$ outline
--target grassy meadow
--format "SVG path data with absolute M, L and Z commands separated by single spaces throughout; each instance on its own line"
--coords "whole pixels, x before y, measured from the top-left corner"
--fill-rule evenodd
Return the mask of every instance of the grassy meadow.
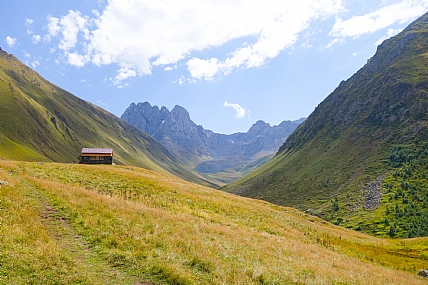
M 162 284 L 428 284 L 428 280 L 416 275 L 419 269 L 428 268 L 428 238 L 402 239 L 378 238 L 336 226 L 296 210 L 233 195 L 187 182 L 174 177 L 135 167 L 19 162 L 0 160 L 0 180 L 8 182 L 0 186 L 0 284 L 128 284 L 139 285 Z

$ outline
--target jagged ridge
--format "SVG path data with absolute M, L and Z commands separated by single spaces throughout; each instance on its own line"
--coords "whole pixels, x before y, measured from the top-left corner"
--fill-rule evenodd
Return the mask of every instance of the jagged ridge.
M 201 126 L 194 123 L 186 109 L 177 105 L 170 111 L 165 107 L 152 106 L 147 102 L 135 104 L 133 102 L 125 111 L 121 118 L 149 134 L 154 138 L 160 142 L 170 151 L 182 160 L 195 167 L 196 170 L 203 173 L 215 173 L 239 166 L 272 154 L 277 151 L 279 147 L 285 140 L 303 120 L 293 121 L 284 121 L 280 125 L 271 127 L 270 124 L 260 121 L 256 122 L 247 133 L 237 133 L 229 135 L 219 134 L 205 129 Z

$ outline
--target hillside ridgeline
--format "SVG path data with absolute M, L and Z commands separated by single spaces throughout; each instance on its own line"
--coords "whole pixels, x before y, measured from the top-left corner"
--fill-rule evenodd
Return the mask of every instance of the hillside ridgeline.
M 233 193 L 265 200 L 281 205 L 296 207 L 340 225 L 378 235 L 402 237 L 427 236 L 428 232 L 427 222 L 428 216 L 428 185 L 426 164 L 428 132 L 428 15 L 425 14 L 396 36 L 383 42 L 366 65 L 349 79 L 341 83 L 288 138 L 278 151 L 276 157 L 248 176 L 223 188 Z

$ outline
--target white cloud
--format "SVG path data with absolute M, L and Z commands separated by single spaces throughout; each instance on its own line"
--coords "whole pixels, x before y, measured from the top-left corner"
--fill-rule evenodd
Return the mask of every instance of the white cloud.
M 115 78 L 110 81 L 115 85 L 120 85 L 120 82 L 131 77 L 133 77 L 137 76 L 137 71 L 131 67 L 130 66 L 126 66 L 121 68 L 117 71 L 117 74 Z
M 90 62 L 98 66 L 115 64 L 119 66 L 116 76 L 112 81 L 114 85 L 121 86 L 122 81 L 133 77 L 151 74 L 153 66 L 164 66 L 164 70 L 168 71 L 180 61 L 185 61 L 190 76 L 177 79 L 180 85 L 198 80 L 212 80 L 242 68 L 256 68 L 262 66 L 286 49 L 292 49 L 301 36 L 304 40 L 303 47 L 311 47 L 310 35 L 307 27 L 316 20 L 320 21 L 335 16 L 336 22 L 329 34 L 332 37 L 327 49 L 337 43 L 344 43 L 347 37 L 353 38 L 386 28 L 393 24 L 406 22 L 422 14 L 428 7 L 428 0 L 405 0 L 383 1 L 378 10 L 367 14 L 347 19 L 338 17 L 339 13 L 350 13 L 343 8 L 347 1 L 341 0 L 303 0 L 295 1 L 273 0 L 206 0 L 202 2 L 197 0 L 165 0 L 161 1 L 145 0 L 109 0 L 103 10 L 93 10 L 90 17 L 81 15 L 79 11 L 69 11 L 67 15 L 58 18 L 49 16 L 47 26 L 48 32 L 47 39 L 58 37 L 56 48 L 63 52 L 69 64 L 81 66 Z M 196 56 L 195 52 L 212 50 L 216 48 L 216 56 Z M 234 45 L 223 45 L 236 39 L 242 39 Z
M 15 38 L 13 38 L 9 36 L 7 36 L 5 42 L 6 40 L 7 45 L 11 48 L 13 48 L 17 42 L 17 39 Z
M 404 23 L 417 17 L 424 13 L 428 8 L 428 2 L 425 0 L 403 0 L 398 3 L 394 3 L 383 7 L 373 12 L 360 16 L 356 16 L 346 20 L 338 19 L 330 33 L 330 36 L 337 38 L 343 38 L 348 37 L 355 38 L 368 33 L 372 33 L 385 28 L 396 23 Z
M 246 113 L 245 109 L 238 104 L 230 103 L 227 102 L 227 101 L 222 105 L 225 107 L 229 107 L 233 108 L 236 112 L 235 114 L 235 118 L 240 118 L 238 119 L 244 118 Z
M 47 28 L 48 28 L 48 36 L 54 37 L 61 33 L 61 39 L 58 48 L 66 52 L 70 50 L 75 48 L 78 41 L 78 35 L 80 32 L 84 34 L 84 39 L 88 40 L 89 32 L 88 27 L 89 23 L 88 18 L 81 16 L 80 11 L 72 11 L 70 10 L 68 14 L 60 18 L 49 16 Z
M 48 21 L 47 27 L 48 31 L 48 32 L 50 36 L 55 36 L 61 31 L 61 27 L 59 25 L 59 19 L 55 17 L 50 16 L 49 15 L 47 19 Z
M 81 16 L 79 12 L 70 11 L 69 14 L 61 18 L 59 24 L 61 27 L 62 39 L 58 47 L 63 50 L 67 51 L 75 47 L 77 43 L 78 39 L 78 33 L 82 31 L 82 32 L 87 33 L 89 32 L 86 27 L 87 23 L 87 19 Z
M 345 40 L 341 38 L 335 38 L 331 40 L 329 44 L 326 45 L 327 50 L 329 48 L 330 48 L 337 43 L 344 44 L 345 42 Z
M 94 9 L 93 8 L 92 13 L 97 17 L 101 16 L 100 15 L 99 11 Z
M 67 58 L 67 62 L 71 65 L 78 66 L 76 67 L 81 67 L 85 65 L 86 63 L 90 61 L 90 57 L 87 55 L 81 55 L 77 53 L 66 53 Z
M 214 58 L 212 58 L 208 60 L 204 60 L 197 58 L 192 58 L 191 60 L 187 61 L 188 70 L 193 78 L 199 79 L 212 80 L 214 75 L 222 68 L 226 67 L 223 63 L 219 63 L 218 59 Z
M 178 68 L 178 65 L 173 65 L 175 66 L 168 66 L 163 69 L 166 71 L 171 71 Z
M 40 63 L 38 60 L 34 60 L 36 61 L 31 62 L 31 65 L 33 69 L 36 69 L 38 65 L 39 67 Z
M 38 44 L 41 40 L 41 36 L 39 35 L 33 35 L 32 38 L 32 43 L 34 44 Z
M 34 21 L 33 19 L 26 19 L 26 26 L 31 26 Z
M 312 20 L 331 15 L 342 9 L 340 0 L 306 0 L 294 1 L 272 0 L 268 2 L 261 0 L 248 1 L 244 0 L 207 0 L 202 3 L 197 0 L 165 0 L 161 1 L 145 0 L 110 0 L 101 14 L 93 13 L 96 18 L 92 22 L 77 11 L 69 11 L 68 15 L 60 18 L 48 17 L 48 29 L 50 37 L 60 35 L 59 48 L 66 51 L 80 48 L 77 45 L 79 32 L 84 32 L 83 47 L 78 53 L 89 55 L 93 63 L 97 65 L 119 64 L 135 71 L 137 77 L 152 73 L 152 66 L 176 64 L 180 60 L 186 59 L 195 51 L 201 51 L 220 46 L 234 39 L 250 37 L 252 42 L 228 51 L 223 55 L 224 59 L 194 57 L 187 61 L 188 70 L 193 78 L 211 80 L 217 75 L 229 74 L 233 70 L 240 67 L 249 68 L 262 66 L 267 60 L 275 57 L 284 49 L 291 46 L 296 42 L 299 33 L 306 29 Z M 96 29 L 88 30 L 90 22 L 94 24 Z M 117 79 L 121 78 L 119 69 Z
M 26 58 L 30 58 L 31 56 L 32 55 L 28 52 L 24 50 L 23 51 L 24 55 Z
M 254 44 L 247 44 L 230 53 L 229 57 L 220 62 L 217 58 L 204 59 L 194 58 L 187 62 L 188 70 L 193 78 L 199 79 L 212 80 L 216 74 L 227 75 L 233 70 L 240 67 L 248 68 L 259 67 L 265 64 L 266 60 L 276 57 L 283 49 L 291 47 L 297 40 L 299 34 L 307 28 L 311 20 L 321 17 L 334 14 L 341 9 L 340 1 L 301 1 L 297 2 L 279 1 L 271 1 L 268 6 L 265 2 L 252 1 L 250 5 L 246 1 L 239 9 L 240 13 L 236 16 L 225 15 L 230 22 L 225 21 L 232 26 L 224 30 L 224 34 L 219 33 L 218 45 L 231 39 L 249 36 L 254 36 L 258 38 Z M 236 21 L 236 27 L 232 27 L 233 25 L 232 21 Z M 226 10 L 226 14 L 231 11 Z M 221 21 L 225 19 L 220 17 Z

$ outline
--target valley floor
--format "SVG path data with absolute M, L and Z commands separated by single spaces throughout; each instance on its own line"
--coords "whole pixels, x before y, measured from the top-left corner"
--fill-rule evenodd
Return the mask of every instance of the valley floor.
M 428 238 L 402 240 L 377 238 L 335 226 L 296 210 L 236 196 L 135 167 L 16 162 L 0 160 L 0 269 L 0 284 L 131 284 L 135 285 L 166 284 L 427 284 L 428 280 L 416 275 L 419 270 L 428 266 Z

